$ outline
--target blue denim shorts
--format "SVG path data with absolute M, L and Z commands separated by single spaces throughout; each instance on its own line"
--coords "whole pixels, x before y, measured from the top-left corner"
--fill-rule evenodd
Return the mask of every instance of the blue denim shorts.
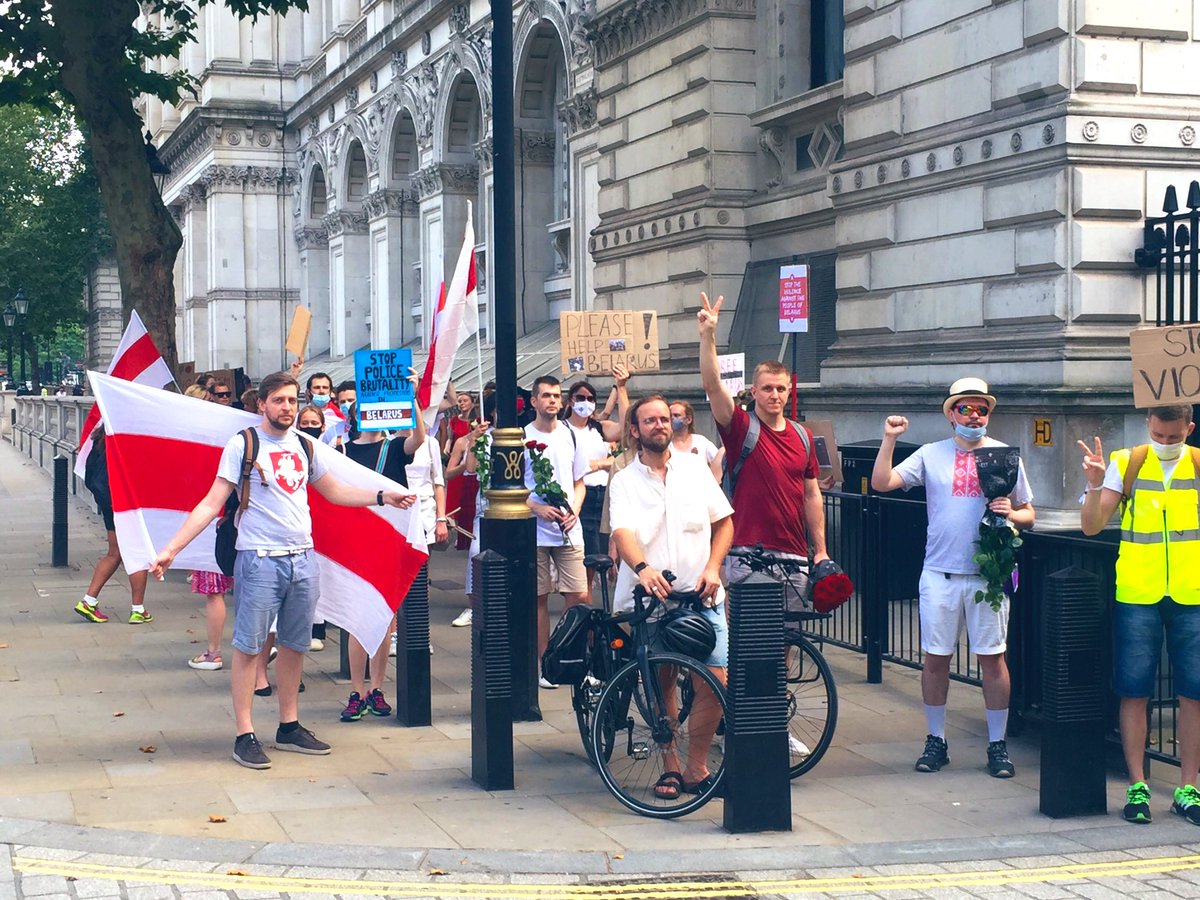
M 1155 695 L 1155 683 L 1165 632 L 1167 651 L 1172 664 L 1175 694 L 1185 698 L 1200 701 L 1200 605 L 1180 605 L 1167 597 L 1155 604 L 1136 604 L 1116 602 L 1113 609 L 1114 692 L 1121 698 L 1151 697 Z
M 259 556 L 256 551 L 238 551 L 235 564 L 233 593 L 235 606 L 232 644 L 235 649 L 251 655 L 261 652 L 273 622 L 277 617 L 276 644 L 300 652 L 309 650 L 315 608 L 319 595 L 319 569 L 314 551 L 310 550 L 295 555 L 276 557 Z

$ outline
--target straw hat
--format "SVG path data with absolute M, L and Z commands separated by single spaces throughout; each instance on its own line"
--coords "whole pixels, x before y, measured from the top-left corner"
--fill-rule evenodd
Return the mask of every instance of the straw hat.
M 953 382 L 949 389 L 948 395 L 943 404 L 943 412 L 946 416 L 950 416 L 950 408 L 956 401 L 965 397 L 981 397 L 987 400 L 990 407 L 994 409 L 997 404 L 996 398 L 989 393 L 989 387 L 986 381 L 977 377 L 969 376 L 960 378 Z

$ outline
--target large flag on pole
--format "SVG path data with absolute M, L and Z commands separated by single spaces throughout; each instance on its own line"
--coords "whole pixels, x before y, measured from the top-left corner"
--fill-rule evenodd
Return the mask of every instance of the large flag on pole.
M 418 403 L 424 414 L 427 428 L 432 428 L 438 407 L 445 395 L 458 348 L 479 329 L 477 284 L 474 247 L 475 243 L 471 205 L 469 204 L 463 244 L 449 288 L 442 294 L 433 324 L 428 359 L 418 389 Z
M 174 381 L 173 375 L 153 342 L 138 313 L 134 310 L 107 370 L 107 374 L 113 377 L 161 389 Z M 74 471 L 79 478 L 84 477 L 86 460 L 92 448 L 91 434 L 101 419 L 99 404 L 94 404 L 89 412 L 80 433 Z
M 238 431 L 262 421 L 259 416 L 92 372 L 88 374 L 102 415 L 117 538 L 127 572 L 146 570 L 212 485 L 223 448 Z M 406 511 L 390 507 L 347 508 L 330 503 L 310 485 L 308 492 L 315 550 L 320 564 L 320 595 L 316 617 L 345 627 L 372 653 L 382 642 L 396 611 L 428 554 L 418 503 Z M 301 440 L 309 440 L 328 472 L 342 482 L 372 490 L 407 490 L 323 444 L 300 434 Z M 215 525 L 211 525 L 175 558 L 174 567 L 219 571 L 215 558 Z

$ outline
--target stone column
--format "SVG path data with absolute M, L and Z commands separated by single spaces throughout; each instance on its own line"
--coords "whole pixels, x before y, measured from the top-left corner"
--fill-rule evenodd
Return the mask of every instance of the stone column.
M 211 166 L 201 178 L 207 190 L 208 295 L 208 330 L 206 352 L 196 347 L 197 357 L 207 359 L 206 367 L 239 366 L 246 357 L 245 253 L 245 195 L 248 172 L 247 167 Z
M 365 206 L 370 224 L 371 282 L 371 344 L 373 348 L 397 347 L 411 341 L 417 333 L 417 321 L 413 317 L 413 307 L 419 303 L 419 291 L 412 263 L 420 259 L 420 239 L 418 223 L 418 205 L 415 191 L 401 190 L 378 190 L 366 197 Z
M 367 217 L 361 210 L 336 210 L 323 219 L 329 234 L 330 324 L 330 349 L 332 357 L 341 358 L 370 343 L 366 319 L 369 311 L 369 275 L 370 271 Z
M 308 347 L 308 356 L 312 357 L 328 351 L 330 344 L 330 318 L 329 233 L 324 227 L 306 227 L 296 231 L 295 236 L 299 251 L 300 273 L 300 302 L 309 309 L 313 316 Z
M 448 283 L 462 243 L 467 213 L 467 203 L 478 197 L 478 166 L 472 163 L 449 164 L 435 163 L 420 169 L 412 179 L 420 199 L 420 221 L 422 248 L 422 287 L 423 331 L 428 339 L 429 318 L 435 310 L 440 286 L 444 280 Z
M 207 308 L 209 287 L 207 202 L 205 187 L 199 183 L 188 186 L 183 192 L 183 227 L 185 238 L 181 255 L 183 262 L 183 294 L 177 299 L 183 311 L 183 339 L 179 348 L 179 361 L 195 361 L 198 369 L 209 369 Z

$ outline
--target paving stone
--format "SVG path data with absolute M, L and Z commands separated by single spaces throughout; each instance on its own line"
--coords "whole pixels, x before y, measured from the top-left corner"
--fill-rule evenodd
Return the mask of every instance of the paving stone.
M 20 876 L 20 888 L 23 895 L 30 897 L 69 891 L 67 879 L 63 876 L 50 874 L 44 875 L 25 874 Z
M 176 895 L 170 885 L 149 885 L 125 882 L 125 893 L 127 900 L 175 900 Z

